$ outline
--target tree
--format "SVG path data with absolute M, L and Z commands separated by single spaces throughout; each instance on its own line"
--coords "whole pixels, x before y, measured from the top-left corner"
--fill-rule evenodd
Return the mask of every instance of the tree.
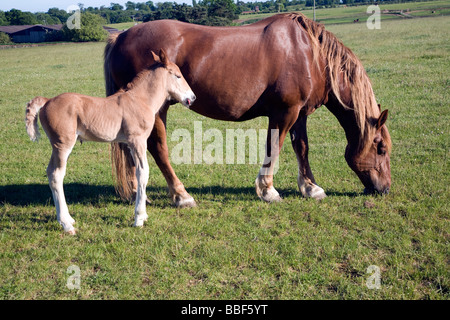
M 0 12 L 0 25 L 3 26 L 8 25 L 9 23 L 6 17 L 5 12 L 1 11 Z
M 126 5 L 126 10 L 135 10 L 136 8 L 136 4 L 134 2 L 128 1 L 127 3 L 126 1 L 125 7 Z
M 31 25 L 38 24 L 38 22 L 34 15 L 30 12 L 23 12 L 19 10 L 15 9 L 11 9 L 9 12 L 5 12 L 5 16 L 8 21 L 10 25 Z
M 66 10 L 61 10 L 57 8 L 50 8 L 47 13 L 48 14 L 52 17 L 57 18 L 61 23 L 65 23 L 70 15 L 70 14 L 65 11 Z
M 61 21 L 57 18 L 45 13 L 41 13 L 39 12 L 35 14 L 36 20 L 37 20 L 39 24 L 47 25 L 56 24 L 61 24 Z
M 106 22 L 103 18 L 98 15 L 88 12 L 83 12 L 81 15 L 81 28 L 77 29 L 78 28 L 69 29 L 65 24 L 61 31 L 63 35 L 63 39 L 66 41 L 84 42 L 89 41 L 100 41 L 104 40 L 107 36 L 107 32 L 102 27 Z
M 11 39 L 8 34 L 1 32 L 0 33 L 0 44 L 9 44 L 13 43 Z
M 123 6 L 118 3 L 111 3 L 110 9 L 114 11 L 119 11 L 123 10 Z
M 230 20 L 236 19 L 237 18 L 236 11 L 236 6 L 233 0 L 204 0 L 201 5 L 206 5 L 208 8 L 208 16 L 211 17 L 219 17 L 226 18 Z

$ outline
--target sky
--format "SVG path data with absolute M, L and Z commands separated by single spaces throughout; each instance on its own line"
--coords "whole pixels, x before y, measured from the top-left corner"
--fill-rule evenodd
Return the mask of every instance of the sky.
M 109 6 L 111 2 L 120 4 L 125 7 L 124 3 L 125 4 L 128 0 L 124 1 L 120 0 L 0 0 L 0 10 L 4 11 L 8 11 L 14 8 L 22 11 L 37 12 L 47 12 L 49 8 L 54 8 L 54 7 L 65 10 L 72 5 L 76 5 L 79 3 L 83 3 L 85 8 L 92 7 Z M 186 3 L 192 6 L 192 0 L 167 0 L 171 2 L 182 3 Z M 129 0 L 134 2 L 146 2 L 147 0 Z M 152 0 L 155 3 L 161 2 L 165 2 L 166 0 Z

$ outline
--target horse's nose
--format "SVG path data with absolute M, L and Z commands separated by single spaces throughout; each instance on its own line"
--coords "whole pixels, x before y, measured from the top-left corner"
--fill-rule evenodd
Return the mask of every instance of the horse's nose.
M 371 194 L 388 194 L 391 188 L 387 187 L 386 188 L 381 190 L 373 188 L 365 188 L 364 190 L 364 194 L 368 195 Z

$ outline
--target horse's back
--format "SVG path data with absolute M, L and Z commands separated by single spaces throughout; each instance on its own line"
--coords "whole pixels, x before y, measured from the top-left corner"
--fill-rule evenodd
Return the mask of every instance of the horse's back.
M 282 103 L 291 105 L 300 104 L 309 96 L 311 89 L 312 52 L 308 37 L 302 28 L 286 15 L 281 15 L 268 18 L 254 24 L 241 27 L 209 27 L 168 20 L 151 21 L 131 28 L 118 37 L 114 54 L 111 61 L 114 81 L 120 86 L 131 80 L 136 73 L 145 68 L 151 51 L 157 51 L 163 48 L 167 51 L 169 58 L 177 64 L 198 98 L 192 109 L 200 114 L 221 120 L 244 120 L 270 112 L 270 105 Z

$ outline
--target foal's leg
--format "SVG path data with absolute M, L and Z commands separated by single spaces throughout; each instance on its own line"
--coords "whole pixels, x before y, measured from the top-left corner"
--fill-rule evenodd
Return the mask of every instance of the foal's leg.
M 66 232 L 73 235 L 77 232 L 73 226 L 75 220 L 70 216 L 65 197 L 63 187 L 63 182 L 66 170 L 67 160 L 73 147 L 73 143 L 71 146 L 64 147 L 52 145 L 53 149 L 50 161 L 47 170 L 47 174 L 49 183 L 56 208 L 57 216 L 57 220 Z
M 308 159 L 308 153 L 309 149 L 308 145 L 307 128 L 306 124 L 307 120 L 307 115 L 299 118 L 290 130 L 292 145 L 297 157 L 298 165 L 298 176 L 297 180 L 299 189 L 304 197 L 311 197 L 318 200 L 322 199 L 326 197 L 324 190 L 316 184 L 315 180 L 310 167 Z
M 134 226 L 141 227 L 148 218 L 146 211 L 146 188 L 149 177 L 149 167 L 147 159 L 146 150 L 147 145 L 145 139 L 140 139 L 137 141 L 130 143 L 130 148 L 136 168 L 137 188 L 136 194 L 135 215 L 135 221 Z
M 293 107 L 286 110 L 286 113 L 277 115 L 269 118 L 269 127 L 266 145 L 266 153 L 264 163 L 260 170 L 255 182 L 256 190 L 258 197 L 264 201 L 269 202 L 274 202 L 281 201 L 281 197 L 273 186 L 273 177 L 276 160 L 277 160 L 285 138 L 288 131 L 294 122 L 298 114 L 298 108 Z
M 151 153 L 155 161 L 167 182 L 169 190 L 169 195 L 174 205 L 179 208 L 190 207 L 195 207 L 196 203 L 192 196 L 186 191 L 183 183 L 179 180 L 170 164 L 169 158 L 169 154 L 166 137 L 166 118 L 168 107 L 167 105 L 160 109 L 158 116 L 156 114 L 154 127 L 147 143 L 149 152 Z

